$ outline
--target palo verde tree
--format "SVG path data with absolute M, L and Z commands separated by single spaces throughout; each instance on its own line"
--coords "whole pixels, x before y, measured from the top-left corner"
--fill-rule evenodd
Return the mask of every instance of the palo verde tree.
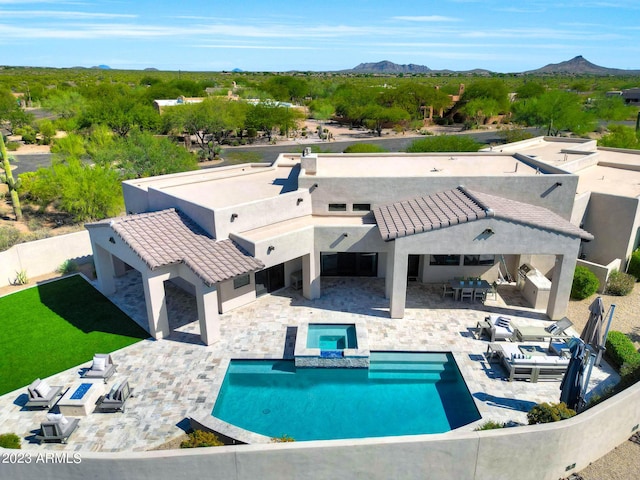
M 2 158 L 2 167 L 5 173 L 0 173 L 0 181 L 8 186 L 9 191 L 11 198 L 13 210 L 17 221 L 22 221 L 22 211 L 18 191 L 20 184 L 20 179 L 16 180 L 14 178 L 11 170 L 11 166 L 4 140 L 0 133 L 0 154 Z

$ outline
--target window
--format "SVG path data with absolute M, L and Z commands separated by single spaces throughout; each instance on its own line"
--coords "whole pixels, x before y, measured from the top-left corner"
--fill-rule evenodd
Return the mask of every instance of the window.
M 353 211 L 357 211 L 361 212 L 366 211 L 370 211 L 371 209 L 371 204 L 367 203 L 354 203 L 353 206 Z
M 238 289 L 245 286 L 250 284 L 250 276 L 249 274 L 245 274 L 237 277 L 233 279 L 233 281 L 234 289 Z
M 460 255 L 430 255 L 430 265 L 451 266 L 458 266 L 460 263 Z
M 335 204 L 329 204 L 328 209 L 330 211 L 346 211 L 346 204 L 342 203 L 337 203 Z
M 489 266 L 494 265 L 495 261 L 494 259 L 494 255 L 464 255 L 464 266 L 473 266 L 482 265 Z

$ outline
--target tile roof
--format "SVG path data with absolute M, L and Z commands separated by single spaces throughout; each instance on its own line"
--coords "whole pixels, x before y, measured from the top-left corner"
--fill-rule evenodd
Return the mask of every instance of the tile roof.
M 183 263 L 191 269 L 203 282 L 209 286 L 236 276 L 264 268 L 264 264 L 259 260 L 251 256 L 237 244 L 229 239 L 218 241 L 212 238 L 199 226 L 185 214 L 173 208 L 160 211 L 125 216 L 95 223 L 89 226 L 109 225 L 118 236 L 153 270 L 161 266 Z
M 466 190 L 463 186 L 458 188 L 374 208 L 373 212 L 383 240 L 389 240 L 489 217 L 500 219 L 581 238 L 585 240 L 592 240 L 594 236 L 572 224 L 567 220 L 545 208 L 484 193 Z

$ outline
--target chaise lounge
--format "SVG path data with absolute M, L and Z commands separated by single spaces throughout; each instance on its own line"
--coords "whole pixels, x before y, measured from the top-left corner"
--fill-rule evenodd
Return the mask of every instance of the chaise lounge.
M 82 375 L 83 378 L 103 379 L 106 384 L 108 380 L 116 371 L 116 367 L 113 363 L 112 358 L 110 354 L 94 354 L 93 361 L 91 368 Z
M 61 414 L 48 413 L 47 416 L 47 421 L 41 423 L 40 430 L 40 434 L 35 436 L 35 439 L 40 442 L 60 441 L 62 443 L 66 443 L 67 439 L 76 429 L 79 423 L 79 418 L 68 418 Z
M 117 411 L 119 410 L 124 413 L 125 409 L 125 404 L 128 398 L 131 396 L 132 391 L 126 379 L 121 382 L 114 385 L 108 393 L 97 402 L 96 410 L 103 411 Z
M 31 383 L 28 387 L 28 400 L 24 406 L 28 408 L 34 407 L 47 408 L 51 407 L 55 400 L 60 394 L 63 388 L 62 386 L 51 386 L 44 380 L 38 378 Z
M 550 338 L 556 337 L 567 337 L 565 330 L 574 325 L 566 316 L 560 320 L 546 327 L 538 326 L 530 326 L 518 325 L 517 322 L 513 322 L 513 326 L 515 331 L 515 335 L 518 341 L 522 342 L 527 341 L 544 341 Z

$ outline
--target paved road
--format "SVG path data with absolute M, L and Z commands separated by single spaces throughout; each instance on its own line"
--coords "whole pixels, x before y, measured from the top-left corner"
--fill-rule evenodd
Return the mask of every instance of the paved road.
M 323 152 L 342 152 L 350 145 L 361 142 L 376 144 L 380 145 L 389 151 L 402 151 L 413 141 L 420 137 L 401 137 L 377 138 L 373 137 L 365 140 L 350 141 L 323 142 L 310 144 L 288 145 L 258 146 L 228 147 L 228 151 L 241 152 L 256 152 L 262 155 L 263 162 L 274 162 L 280 153 L 301 153 L 304 147 L 313 146 L 318 148 Z M 14 175 L 27 172 L 35 171 L 39 168 L 51 166 L 51 154 L 21 154 L 14 152 L 12 154 L 16 160 L 15 164 Z M 496 131 L 483 131 L 479 132 L 465 133 L 482 143 L 500 142 L 500 139 Z

